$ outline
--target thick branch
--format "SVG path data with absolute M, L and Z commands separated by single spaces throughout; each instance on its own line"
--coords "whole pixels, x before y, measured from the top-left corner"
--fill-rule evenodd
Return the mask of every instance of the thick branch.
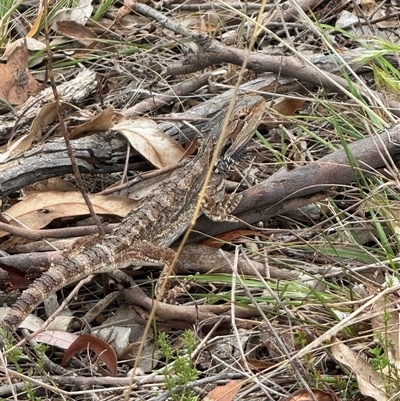
M 13 192 L 33 183 L 56 176 L 71 173 L 72 169 L 71 163 L 67 154 L 64 139 L 58 138 L 50 142 L 45 143 L 30 150 L 20 155 L 14 159 L 0 165 L 1 186 L 0 187 L 0 197 L 7 196 Z M 83 173 L 100 174 L 116 172 L 122 171 L 126 158 L 127 141 L 122 136 L 111 133 L 108 133 L 75 140 L 71 142 L 72 149 L 76 157 L 78 166 Z M 138 168 L 138 166 L 129 165 L 131 169 Z
M 344 150 L 339 150 L 309 164 L 290 170 L 282 169 L 260 184 L 243 192 L 243 199 L 234 212 L 239 218 L 249 223 L 254 223 L 260 220 L 267 219 L 290 210 L 289 205 L 293 208 L 316 201 L 311 197 L 334 186 L 343 185 L 348 185 L 357 180 L 361 173 L 367 176 L 373 173 L 377 169 L 393 165 L 400 160 L 400 125 L 395 125 L 383 133 L 354 142 L 348 146 L 358 166 L 351 165 Z M 196 230 L 212 235 L 240 227 L 242 224 L 232 223 L 212 223 L 203 215 L 196 226 Z

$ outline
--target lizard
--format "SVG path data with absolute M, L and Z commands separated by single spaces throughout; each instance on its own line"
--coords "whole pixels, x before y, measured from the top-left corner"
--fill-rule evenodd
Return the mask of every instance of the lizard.
M 4 319 L 5 327 L 15 331 L 26 317 L 30 313 L 51 294 L 66 286 L 93 274 L 110 272 L 130 265 L 151 262 L 165 265 L 159 280 L 173 258 L 174 251 L 168 247 L 186 230 L 190 223 L 214 152 L 216 142 L 220 135 L 227 109 L 226 105 L 216 115 L 211 118 L 202 131 L 200 146 L 195 157 L 185 165 L 174 171 L 171 176 L 145 197 L 130 211 L 117 228 L 93 245 L 78 253 L 67 256 L 64 260 L 53 265 L 29 286 L 9 310 Z M 218 170 L 223 170 L 234 163 L 243 151 L 260 122 L 265 108 L 265 99 L 258 95 L 240 96 L 235 105 L 223 140 L 224 152 L 220 154 L 217 165 Z M 207 213 L 203 207 L 203 211 L 207 216 L 212 217 L 211 213 Z

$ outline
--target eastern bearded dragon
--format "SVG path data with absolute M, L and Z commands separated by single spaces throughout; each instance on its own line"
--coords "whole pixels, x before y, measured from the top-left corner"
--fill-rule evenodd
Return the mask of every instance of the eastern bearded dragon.
M 153 262 L 162 263 L 167 267 L 173 257 L 173 251 L 168 248 L 187 228 L 193 215 L 219 135 L 220 135 L 227 109 L 225 105 L 217 115 L 211 118 L 204 131 L 204 136 L 197 154 L 188 164 L 177 170 L 157 188 L 147 196 L 129 213 L 112 233 L 103 237 L 97 244 L 85 249 L 81 253 L 72 255 L 53 266 L 29 287 L 23 293 L 7 314 L 3 322 L 10 328 L 15 330 L 26 317 L 30 313 L 51 294 L 60 289 L 91 274 L 109 272 L 139 262 Z M 237 100 L 224 135 L 222 151 L 217 164 L 217 169 L 222 170 L 234 162 L 240 157 L 252 134 L 259 124 L 265 108 L 265 100 L 260 96 L 242 96 Z M 209 217 L 213 213 L 206 213 Z

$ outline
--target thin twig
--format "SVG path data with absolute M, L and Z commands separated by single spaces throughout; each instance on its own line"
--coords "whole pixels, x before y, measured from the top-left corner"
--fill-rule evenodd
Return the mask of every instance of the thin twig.
M 70 143 L 69 136 L 61 110 L 60 100 L 54 78 L 52 66 L 52 53 L 49 40 L 50 36 L 50 30 L 48 22 L 49 19 L 48 14 L 48 3 L 44 1 L 44 20 L 47 56 L 48 56 L 47 65 L 49 79 L 51 87 L 53 91 L 60 127 L 64 138 L 69 158 L 70 158 L 75 178 L 79 189 L 88 207 L 90 214 L 94 221 L 98 229 L 99 235 L 104 236 L 105 234 L 104 229 L 95 211 L 92 203 L 85 188 L 82 177 L 80 172 Z

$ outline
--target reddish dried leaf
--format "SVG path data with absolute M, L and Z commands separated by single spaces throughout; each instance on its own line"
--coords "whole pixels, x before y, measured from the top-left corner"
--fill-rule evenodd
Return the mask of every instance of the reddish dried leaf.
M 303 389 L 297 391 L 290 396 L 283 399 L 280 401 L 313 401 L 313 397 L 311 396 L 307 390 Z M 315 398 L 319 401 L 335 401 L 335 399 L 329 394 L 323 391 L 316 389 L 311 389 L 312 392 Z
M 276 365 L 276 363 L 275 362 L 267 361 L 263 361 L 256 359 L 252 358 L 248 358 L 246 362 L 248 363 L 244 363 L 243 360 L 239 360 L 239 364 L 244 367 L 248 366 L 253 372 L 259 372 Z
M 32 280 L 27 279 L 23 273 L 21 272 L 16 268 L 0 262 L 0 267 L 4 270 L 8 272 L 8 279 L 5 280 L 5 284 L 7 285 L 7 290 L 26 289 L 32 282 Z
M 115 352 L 113 348 L 107 343 L 103 340 L 97 337 L 87 334 L 81 334 L 71 345 L 66 351 L 63 358 L 62 362 L 62 366 L 65 366 L 69 360 L 80 352 L 88 349 L 96 353 L 101 360 L 103 361 L 111 373 L 112 377 L 117 375 L 117 357 Z
M 0 64 L 1 83 L 0 86 L 0 97 L 14 105 L 19 105 L 25 102 L 28 98 L 30 94 L 35 94 L 38 90 L 38 84 L 29 71 L 27 67 L 28 63 L 28 50 L 25 41 L 20 40 L 12 44 L 6 51 L 2 58 L 2 61 L 7 60 L 6 64 Z
M 253 230 L 244 229 L 242 230 L 236 230 L 227 232 L 217 236 L 217 239 L 213 238 L 208 238 L 201 241 L 200 244 L 216 248 L 221 248 L 225 242 L 231 242 L 235 240 L 244 236 L 253 236 L 255 235 L 263 237 L 268 237 L 264 234 Z
M 272 107 L 273 110 L 284 116 L 288 116 L 292 115 L 305 103 L 304 99 L 285 98 L 280 101 L 276 102 Z
M 92 30 L 74 21 L 57 21 L 57 32 L 67 37 L 72 38 L 77 40 L 86 46 L 90 45 L 97 36 Z
M 224 386 L 219 386 L 215 388 L 207 394 L 203 401 L 231 401 L 236 395 L 239 391 L 243 383 L 242 381 L 233 380 Z

